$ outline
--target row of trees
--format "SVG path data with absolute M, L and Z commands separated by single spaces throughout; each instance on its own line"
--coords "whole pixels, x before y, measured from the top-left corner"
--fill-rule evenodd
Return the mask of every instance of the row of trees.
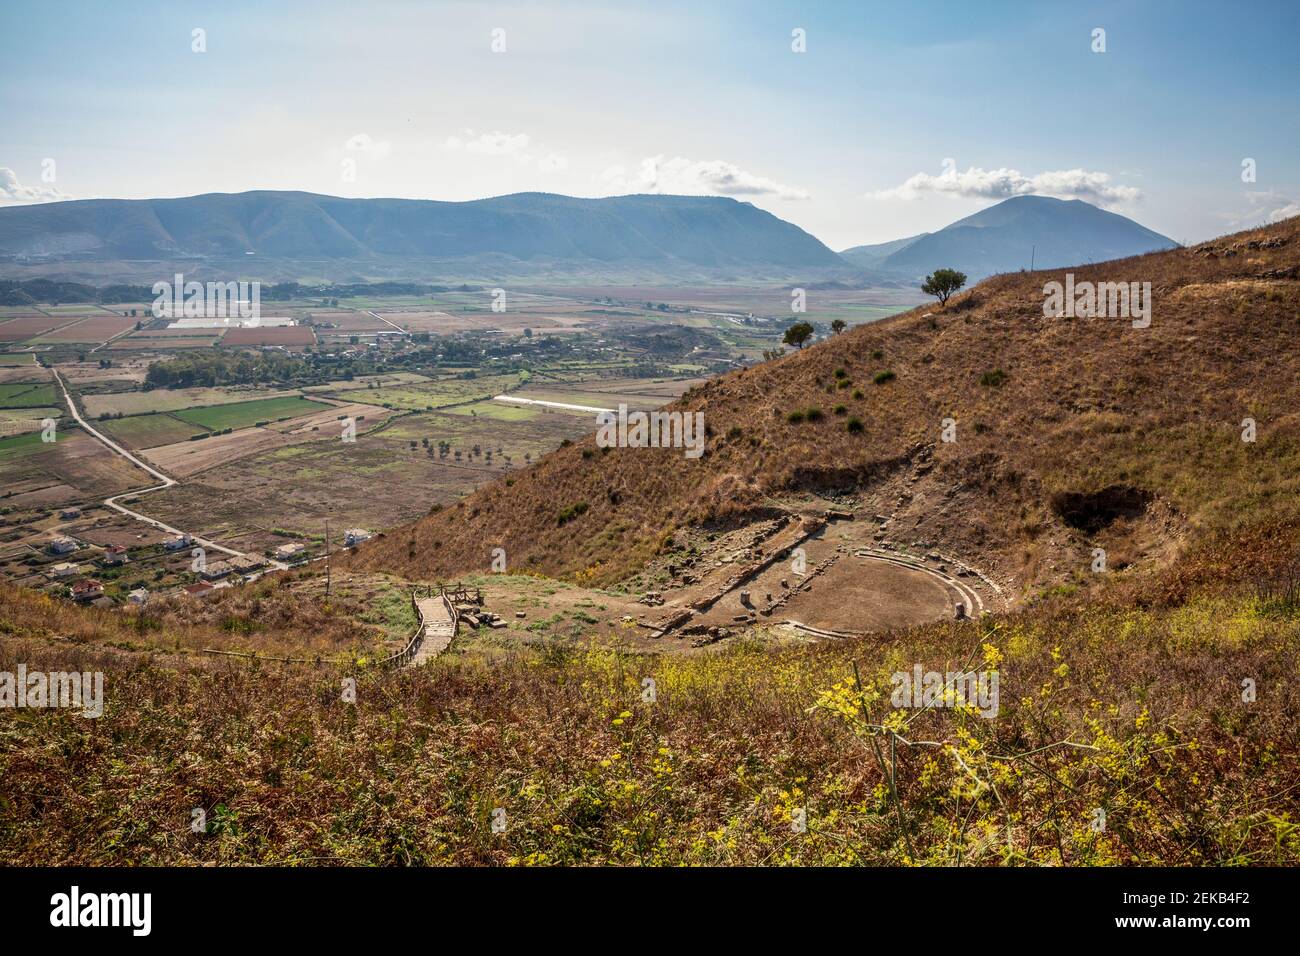
M 262 353 L 203 351 L 197 351 L 152 364 L 146 373 L 145 388 L 208 387 L 235 384 L 253 384 L 272 381 L 287 381 L 310 375 L 313 368 L 302 359 L 275 352 Z

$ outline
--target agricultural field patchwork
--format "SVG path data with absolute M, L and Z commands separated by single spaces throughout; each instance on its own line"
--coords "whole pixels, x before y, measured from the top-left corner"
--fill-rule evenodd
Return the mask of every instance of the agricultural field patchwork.
M 23 434 L 0 438 L 0 464 L 11 462 L 19 458 L 48 450 L 50 443 L 43 441 L 41 434 Z M 66 432 L 55 432 L 55 443 L 66 438 Z
M 335 433 L 325 440 L 268 446 L 233 461 L 216 461 L 190 481 L 150 496 L 150 513 L 169 521 L 185 521 L 201 515 L 205 530 L 226 542 L 271 527 L 317 534 L 327 516 L 335 525 L 384 529 L 423 515 L 433 503 L 449 504 L 476 487 L 529 462 L 592 429 L 590 421 L 557 415 L 521 420 L 433 412 L 403 415 L 371 429 L 369 420 L 359 423 L 356 443 L 339 442 Z M 238 434 L 189 443 L 179 451 L 205 450 L 211 443 L 239 438 Z M 151 460 L 164 466 L 157 453 L 167 449 L 152 449 Z M 399 489 L 418 489 L 420 494 L 394 493 Z
M 33 343 L 72 343 L 95 344 L 102 343 L 133 328 L 138 320 L 133 318 L 100 313 L 32 338 Z
M 360 395 L 351 389 L 349 398 L 379 405 L 389 405 L 401 410 L 425 411 L 480 400 L 518 387 L 525 377 L 518 374 L 495 376 L 482 376 L 466 379 L 458 378 L 407 384 L 387 385 L 367 390 Z
M 54 384 L 37 382 L 35 383 L 10 383 L 0 384 L 0 408 L 32 408 L 57 404 L 62 399 Z
M 675 398 L 726 359 L 727 335 L 772 347 L 777 333 L 738 327 L 727 318 L 590 295 L 510 289 L 505 313 L 493 311 L 490 288 L 416 295 L 340 297 L 336 306 L 308 297 L 275 300 L 271 310 L 301 323 L 292 327 L 245 329 L 172 328 L 152 317 L 147 304 L 108 306 L 65 304 L 55 308 L 0 309 L 0 340 L 34 344 L 0 352 L 0 468 L 7 506 L 19 522 L 70 503 L 91 507 L 109 494 L 151 486 L 157 480 L 65 419 L 61 393 L 39 361 L 58 370 L 94 429 L 179 482 L 175 487 L 142 495 L 127 506 L 240 550 L 273 548 L 294 535 L 318 548 L 324 521 L 382 531 L 418 517 L 433 505 L 453 503 L 475 488 L 592 431 L 596 424 L 590 411 L 494 401 L 501 394 L 573 405 L 653 409 Z M 158 362 L 168 362 L 170 379 L 190 387 L 165 387 L 149 376 Z M 48 418 L 56 419 L 57 444 L 40 442 L 40 426 Z M 640 289 L 637 298 L 664 303 L 662 290 Z M 356 424 L 356 443 L 342 441 L 348 419 Z
M 167 413 L 155 413 L 108 420 L 95 425 L 115 440 L 130 448 L 143 449 L 186 440 L 196 434 L 206 433 L 209 429 L 187 422 Z
M 62 409 L 54 407 L 13 408 L 0 408 L 0 436 L 8 436 L 40 430 L 46 421 L 59 419 L 62 414 Z
M 115 415 L 129 416 L 154 412 L 173 412 L 200 407 L 249 402 L 255 400 L 294 397 L 297 392 L 243 388 L 212 388 L 157 389 L 117 393 L 91 394 L 83 396 L 83 405 L 88 416 Z
M 0 322 L 0 342 L 14 343 L 25 341 L 63 324 L 67 324 L 68 320 L 53 316 L 45 315 L 28 315 L 8 319 Z
M 99 498 L 146 484 L 149 480 L 145 473 L 79 429 L 62 424 L 55 430 L 53 442 L 45 442 L 42 432 L 36 431 L 0 439 L 0 504 L 11 507 L 47 507 L 68 502 Z
M 230 428 L 242 428 L 262 422 L 276 421 L 324 410 L 327 406 L 323 403 L 296 396 L 285 396 L 190 409 L 176 412 L 174 416 L 184 421 L 214 431 Z

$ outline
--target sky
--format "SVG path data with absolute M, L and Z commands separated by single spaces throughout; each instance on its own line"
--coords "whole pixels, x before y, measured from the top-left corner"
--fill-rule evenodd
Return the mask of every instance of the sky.
M 1012 195 L 1031 193 L 1092 201 L 1181 242 L 1194 242 L 1300 212 L 1300 1 L 1150 2 L 798 2 L 690 0 L 517 3 L 390 0 L 291 2 L 83 2 L 6 0 L 0 32 L 0 204 L 71 199 L 168 197 L 259 189 L 301 190 L 343 196 L 465 200 L 528 190 L 596 197 L 643 192 L 729 195 L 793 222 L 836 249 L 934 230 Z

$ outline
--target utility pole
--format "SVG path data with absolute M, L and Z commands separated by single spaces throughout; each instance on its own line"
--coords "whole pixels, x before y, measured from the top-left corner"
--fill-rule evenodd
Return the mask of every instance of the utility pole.
M 1031 246 L 1031 263 L 1030 272 L 1034 271 L 1034 265 L 1036 249 L 1036 244 Z
M 329 602 L 331 591 L 331 547 L 329 521 L 328 516 L 325 520 L 326 558 L 326 573 L 327 577 L 326 602 Z

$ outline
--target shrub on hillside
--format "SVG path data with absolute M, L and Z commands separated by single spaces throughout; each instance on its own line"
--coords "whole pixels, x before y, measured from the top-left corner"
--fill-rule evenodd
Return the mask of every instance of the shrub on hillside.
M 558 525 L 563 525 L 575 519 L 588 511 L 589 506 L 587 502 L 582 501 L 561 510 L 557 515 Z

